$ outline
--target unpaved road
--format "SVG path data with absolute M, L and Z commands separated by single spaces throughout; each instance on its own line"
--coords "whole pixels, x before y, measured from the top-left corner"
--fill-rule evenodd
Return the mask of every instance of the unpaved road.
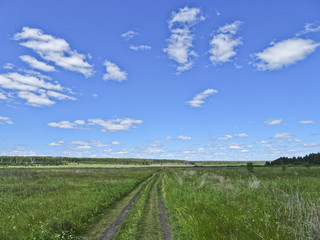
M 121 212 L 117 218 L 106 230 L 103 234 L 101 239 L 104 240 L 112 240 L 115 235 L 116 235 L 118 228 L 119 228 L 130 211 L 130 210 L 145 188 L 150 182 L 154 176 L 147 180 L 146 182 L 135 195 Z M 171 240 L 171 232 L 168 224 L 166 220 L 166 217 L 164 205 L 161 194 L 160 187 L 160 183 L 158 183 L 158 201 L 159 217 L 158 215 L 161 224 L 161 228 L 163 233 L 163 239 L 166 240 Z

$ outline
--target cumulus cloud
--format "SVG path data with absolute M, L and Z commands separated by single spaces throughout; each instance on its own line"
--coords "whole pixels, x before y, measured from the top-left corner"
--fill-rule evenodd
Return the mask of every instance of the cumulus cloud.
M 33 71 L 30 71 L 24 74 L 16 72 L 12 72 L 3 74 L 0 74 L 0 89 L 6 89 L 12 96 L 16 96 L 27 101 L 27 104 L 35 107 L 50 106 L 56 103 L 53 99 L 64 100 L 64 99 L 75 100 L 75 98 L 60 92 L 68 91 L 60 85 L 60 84 L 56 82 L 52 83 L 52 82 L 46 80 L 51 78 Z
M 202 92 L 198 94 L 191 100 L 187 102 L 190 106 L 195 107 L 202 107 L 202 103 L 203 104 L 205 103 L 204 99 L 205 99 L 209 96 L 213 94 L 219 93 L 218 92 L 218 91 L 214 89 L 207 89 Z
M 108 131 L 111 132 L 119 131 L 128 130 L 135 127 L 136 124 L 142 124 L 143 121 L 141 120 L 137 120 L 129 118 L 119 119 L 120 118 L 115 119 L 103 120 L 99 118 L 95 119 L 89 119 L 88 122 L 89 125 L 96 125 L 101 127 L 101 131 L 104 132 Z
M 232 139 L 232 135 L 226 135 L 222 137 L 216 137 L 217 140 L 227 140 Z
M 255 54 L 256 60 L 258 61 L 255 65 L 259 71 L 276 70 L 294 64 L 299 61 L 304 60 L 305 58 L 316 50 L 316 48 L 320 46 L 320 43 L 317 43 L 312 40 L 308 39 L 296 38 L 292 38 L 276 43 L 271 43 L 272 47 L 267 48 L 261 52 Z
M 75 121 L 73 122 L 65 121 L 62 121 L 58 122 L 54 122 L 48 123 L 48 126 L 53 127 L 59 128 L 70 129 L 74 129 L 79 128 L 84 124 L 79 124 Z
M 168 54 L 168 57 L 173 60 L 178 64 L 176 69 L 178 73 L 189 69 L 192 67 L 194 59 L 198 54 L 193 50 L 193 44 L 192 44 L 194 37 L 192 33 L 192 28 L 195 24 L 204 19 L 199 8 L 190 8 L 186 6 L 185 8 L 181 8 L 178 12 L 172 12 L 172 16 L 168 23 L 169 25 L 169 30 L 171 31 L 171 35 L 169 39 L 167 39 L 168 46 L 163 51 Z
M 35 51 L 42 58 L 47 61 L 52 62 L 58 66 L 68 70 L 78 72 L 82 74 L 87 77 L 92 76 L 94 72 L 93 69 L 93 65 L 89 64 L 86 60 L 86 55 L 78 53 L 77 51 L 71 49 L 68 42 L 66 40 L 52 36 L 53 35 L 44 34 L 42 30 L 34 28 L 23 27 L 22 31 L 14 35 L 14 40 L 21 41 L 20 45 L 31 49 Z M 30 63 L 32 61 L 35 65 L 35 61 L 29 59 Z
M 231 145 L 230 144 L 229 149 L 234 150 L 239 150 L 242 148 L 240 146 L 236 145 Z
M 238 133 L 240 134 L 235 134 L 235 137 L 241 138 L 245 137 L 248 137 L 248 135 L 244 133 Z
M 12 120 L 8 117 L 6 117 L 0 116 L 0 124 L 5 124 L 3 123 L 7 124 L 11 124 L 9 125 L 13 124 Z
M 264 121 L 264 125 L 265 124 L 269 126 L 282 124 L 281 123 L 283 122 L 282 118 L 278 119 L 272 119 Z
M 241 21 L 236 21 L 232 23 L 224 25 L 218 29 L 217 34 L 214 35 L 210 43 L 211 47 L 210 51 L 209 51 L 211 55 L 210 58 L 213 64 L 217 64 L 231 61 L 231 58 L 235 56 L 236 54 L 236 47 L 242 44 L 241 38 L 236 36 L 240 27 L 242 23 Z
M 137 51 L 142 50 L 142 51 L 146 50 L 150 50 L 151 48 L 151 46 L 145 45 L 141 45 L 135 46 L 137 45 L 131 45 L 130 48 L 131 49 L 135 51 Z
M 182 140 L 190 140 L 191 138 L 192 137 L 181 135 L 177 137 L 177 139 Z
M 65 142 L 63 141 L 58 141 L 56 142 L 52 142 L 47 145 L 51 146 L 61 146 L 65 144 Z
M 126 41 L 130 40 L 131 39 L 135 36 L 139 34 L 138 33 L 134 31 L 130 30 L 126 32 L 121 34 L 121 37 Z
M 19 57 L 21 60 L 29 64 L 32 68 L 37 69 L 48 72 L 55 71 L 56 71 L 54 67 L 54 66 L 49 65 L 44 62 L 42 62 L 31 56 L 27 55 L 24 55 Z
M 311 120 L 303 120 L 298 122 L 301 124 L 315 124 L 315 122 Z
M 121 82 L 122 81 L 127 79 L 127 74 L 125 71 L 121 71 L 119 67 L 116 64 L 106 60 L 104 63 L 104 64 L 106 68 L 106 72 L 103 76 L 103 79 L 107 81 L 109 80 L 113 80 Z
M 88 127 L 91 126 L 97 126 L 101 127 L 101 131 L 104 132 L 108 131 L 111 132 L 119 131 L 128 130 L 132 128 L 135 128 L 137 124 L 142 124 L 143 120 L 137 120 L 129 118 L 125 118 L 121 119 L 119 118 L 115 119 L 103 120 L 99 118 L 95 119 L 88 119 L 88 121 L 87 122 L 83 120 L 77 120 L 73 122 L 67 121 L 54 122 L 48 123 L 48 126 L 67 129 L 84 129 L 84 126 Z M 120 144 L 120 142 L 116 141 L 115 140 L 112 144 L 117 145 L 115 144 Z
M 290 133 L 283 132 L 285 133 L 278 133 L 274 135 L 273 134 L 273 138 L 282 139 L 286 138 L 290 138 L 294 136 Z
M 34 156 L 38 155 L 33 151 L 30 151 L 25 149 L 22 147 L 19 147 L 12 149 L 6 152 L 2 152 L 1 155 L 10 156 Z
M 108 144 L 109 143 L 104 143 L 100 141 L 92 140 L 86 141 L 79 140 L 75 141 L 71 141 L 69 142 L 62 141 L 52 142 L 47 145 L 52 146 L 72 146 L 71 150 L 72 149 L 81 150 L 88 150 L 93 148 L 93 147 L 97 148 L 108 147 L 112 145 L 115 145 L 117 141 L 114 141 Z
M 306 25 L 305 23 L 304 29 L 296 34 L 297 37 L 303 35 L 307 34 L 308 33 L 312 33 L 319 32 L 320 30 L 320 24 L 318 23 L 307 23 Z

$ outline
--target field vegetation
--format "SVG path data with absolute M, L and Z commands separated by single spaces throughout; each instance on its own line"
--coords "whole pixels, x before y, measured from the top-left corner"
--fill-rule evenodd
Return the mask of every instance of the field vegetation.
M 138 185 L 153 174 L 153 170 L 133 170 L 81 169 L 43 169 L 39 170 L 31 169 L 0 169 L 0 239 L 76 239 L 87 231 L 90 226 L 101 218 L 107 210 L 129 193 Z
M 249 171 L 245 168 L 226 168 L 172 170 L 166 172 L 163 178 L 163 186 L 162 191 L 173 238 L 183 240 L 190 239 L 194 240 L 199 239 L 316 239 L 320 236 L 320 186 L 319 182 L 320 172 L 318 168 L 288 168 L 284 171 L 280 168 L 254 168 L 254 171 Z
M 112 234 L 113 239 L 147 240 L 170 239 L 170 234 L 174 240 L 233 239 L 241 240 L 254 239 L 266 239 L 270 240 L 293 239 L 303 240 L 320 239 L 320 169 L 316 167 L 292 167 L 283 163 L 279 166 L 266 167 L 256 162 L 248 162 L 239 166 L 227 166 L 223 163 L 208 167 L 203 161 L 200 165 L 189 166 L 177 165 L 154 168 L 73 168 L 59 167 L 31 168 L 27 167 L 7 168 L 0 168 L 0 239 L 101 239 L 103 233 L 117 222 L 122 213 L 126 212 Z

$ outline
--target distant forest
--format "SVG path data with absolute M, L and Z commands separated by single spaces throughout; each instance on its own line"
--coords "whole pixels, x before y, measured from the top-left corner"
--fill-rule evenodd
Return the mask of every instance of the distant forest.
M 122 158 L 79 158 L 63 157 L 41 156 L 0 156 L 0 165 L 11 165 L 9 166 L 17 165 L 15 166 L 22 165 L 64 165 L 70 163 L 96 164 L 122 164 L 139 165 L 162 164 L 185 164 L 194 165 L 194 163 L 189 161 L 179 160 L 170 160 L 148 159 Z
M 303 157 L 294 157 L 290 158 L 286 157 L 281 157 L 273 161 L 268 161 L 266 162 L 266 166 L 281 165 L 320 165 L 320 153 L 312 153 Z

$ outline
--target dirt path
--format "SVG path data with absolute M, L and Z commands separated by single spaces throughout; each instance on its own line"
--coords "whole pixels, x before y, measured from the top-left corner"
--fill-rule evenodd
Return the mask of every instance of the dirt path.
M 151 181 L 152 177 L 141 187 L 141 188 L 136 194 L 122 211 L 118 217 L 107 229 L 103 234 L 101 240 L 111 240 L 116 233 L 116 232 L 119 227 L 130 210 L 136 200 L 149 182 Z
M 163 239 L 166 240 L 171 240 L 171 232 L 168 224 L 166 218 L 167 220 L 166 215 L 163 200 L 161 194 L 160 188 L 160 184 L 158 184 L 158 206 L 160 211 L 159 216 L 161 224 L 161 225 L 163 232 Z

